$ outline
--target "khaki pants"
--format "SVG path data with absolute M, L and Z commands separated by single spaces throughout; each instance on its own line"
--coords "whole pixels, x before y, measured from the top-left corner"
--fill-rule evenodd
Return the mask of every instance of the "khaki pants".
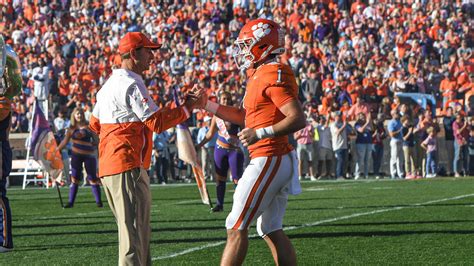
M 150 220 L 151 198 L 149 187 L 149 177 L 145 169 L 141 168 L 137 168 L 118 174 L 104 177 L 102 181 L 109 205 L 115 217 L 118 226 L 119 240 L 119 265 L 151 265 L 150 244 L 151 233 Z
M 405 171 L 406 175 L 413 174 L 417 173 L 416 172 L 416 170 L 414 162 L 414 147 L 407 146 L 403 146 L 403 150 L 405 167 Z
M 452 140 L 446 140 L 445 143 L 445 151 L 447 155 L 447 172 L 448 174 L 452 174 L 454 172 L 453 168 L 454 152 L 454 141 Z M 438 156 L 437 158 L 439 158 Z
M 207 148 L 203 147 L 201 150 L 201 157 L 203 173 L 206 178 L 210 178 L 212 179 L 215 172 L 214 159 L 214 151 L 215 147 L 214 146 Z

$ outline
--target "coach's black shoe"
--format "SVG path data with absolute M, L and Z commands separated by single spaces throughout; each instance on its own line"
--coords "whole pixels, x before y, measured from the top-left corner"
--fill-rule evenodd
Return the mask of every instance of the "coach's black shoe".
M 216 205 L 216 206 L 211 209 L 211 213 L 218 212 L 222 212 L 223 210 L 223 206 Z
M 73 206 L 73 204 L 69 203 L 68 203 L 62 208 L 72 208 Z
M 97 203 L 96 204 L 98 208 L 102 208 L 103 207 L 103 203 L 101 202 Z

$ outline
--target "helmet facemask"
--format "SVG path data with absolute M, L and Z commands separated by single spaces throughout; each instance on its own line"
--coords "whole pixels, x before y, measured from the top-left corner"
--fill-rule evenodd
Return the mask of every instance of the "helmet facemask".
M 239 39 L 234 42 L 233 50 L 233 54 L 232 55 L 238 69 L 245 69 L 249 67 L 254 62 L 255 58 L 255 57 L 251 52 L 251 51 L 254 46 L 256 42 L 256 38 L 247 38 L 245 39 Z

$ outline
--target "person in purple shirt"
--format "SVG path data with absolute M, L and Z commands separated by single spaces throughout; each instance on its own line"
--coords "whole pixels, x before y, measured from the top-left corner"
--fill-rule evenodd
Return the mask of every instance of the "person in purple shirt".
M 331 35 L 331 27 L 324 21 L 322 21 L 317 27 L 314 33 L 314 37 L 320 41 L 321 42 L 325 39 Z
M 452 125 L 453 133 L 455 139 L 454 144 L 454 159 L 453 164 L 455 175 L 455 177 L 460 177 L 461 173 L 461 166 L 465 177 L 467 175 L 468 167 L 468 144 L 467 146 L 469 136 L 468 125 L 467 121 L 462 114 L 458 113 L 455 120 Z
M 216 132 L 218 133 L 216 143 L 214 150 L 214 166 L 216 174 L 216 190 L 217 200 L 216 205 L 212 208 L 211 212 L 223 212 L 227 176 L 230 169 L 231 178 L 235 186 L 236 186 L 243 173 L 244 155 L 242 150 L 240 141 L 237 135 L 240 130 L 239 126 L 223 120 L 215 116 L 213 116 L 209 130 L 205 136 L 196 147 L 201 148 L 207 143 L 212 140 Z M 234 105 L 230 92 L 221 92 L 219 99 L 220 104 L 230 106 Z
M 100 181 L 96 174 L 97 168 L 97 162 L 96 153 L 98 142 L 98 136 L 89 129 L 87 120 L 85 120 L 83 109 L 79 107 L 74 109 L 71 115 L 71 127 L 67 130 L 66 135 L 57 148 L 60 151 L 66 146 L 69 141 L 72 141 L 71 168 L 71 184 L 69 194 L 69 201 L 63 208 L 72 208 L 74 205 L 79 186 L 79 182 L 83 177 L 83 164 L 86 168 L 87 178 L 91 184 L 91 189 L 98 207 L 102 207 L 103 205 L 101 198 Z

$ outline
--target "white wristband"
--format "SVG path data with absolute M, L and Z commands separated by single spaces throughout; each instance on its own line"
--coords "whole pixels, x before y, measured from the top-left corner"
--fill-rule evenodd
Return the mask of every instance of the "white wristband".
M 219 107 L 219 104 L 212 101 L 208 100 L 204 109 L 209 112 L 214 113 L 212 114 L 216 114 Z
M 274 133 L 273 126 L 268 126 L 268 127 L 257 129 L 256 132 L 257 137 L 259 140 L 265 138 L 269 138 L 274 137 Z

